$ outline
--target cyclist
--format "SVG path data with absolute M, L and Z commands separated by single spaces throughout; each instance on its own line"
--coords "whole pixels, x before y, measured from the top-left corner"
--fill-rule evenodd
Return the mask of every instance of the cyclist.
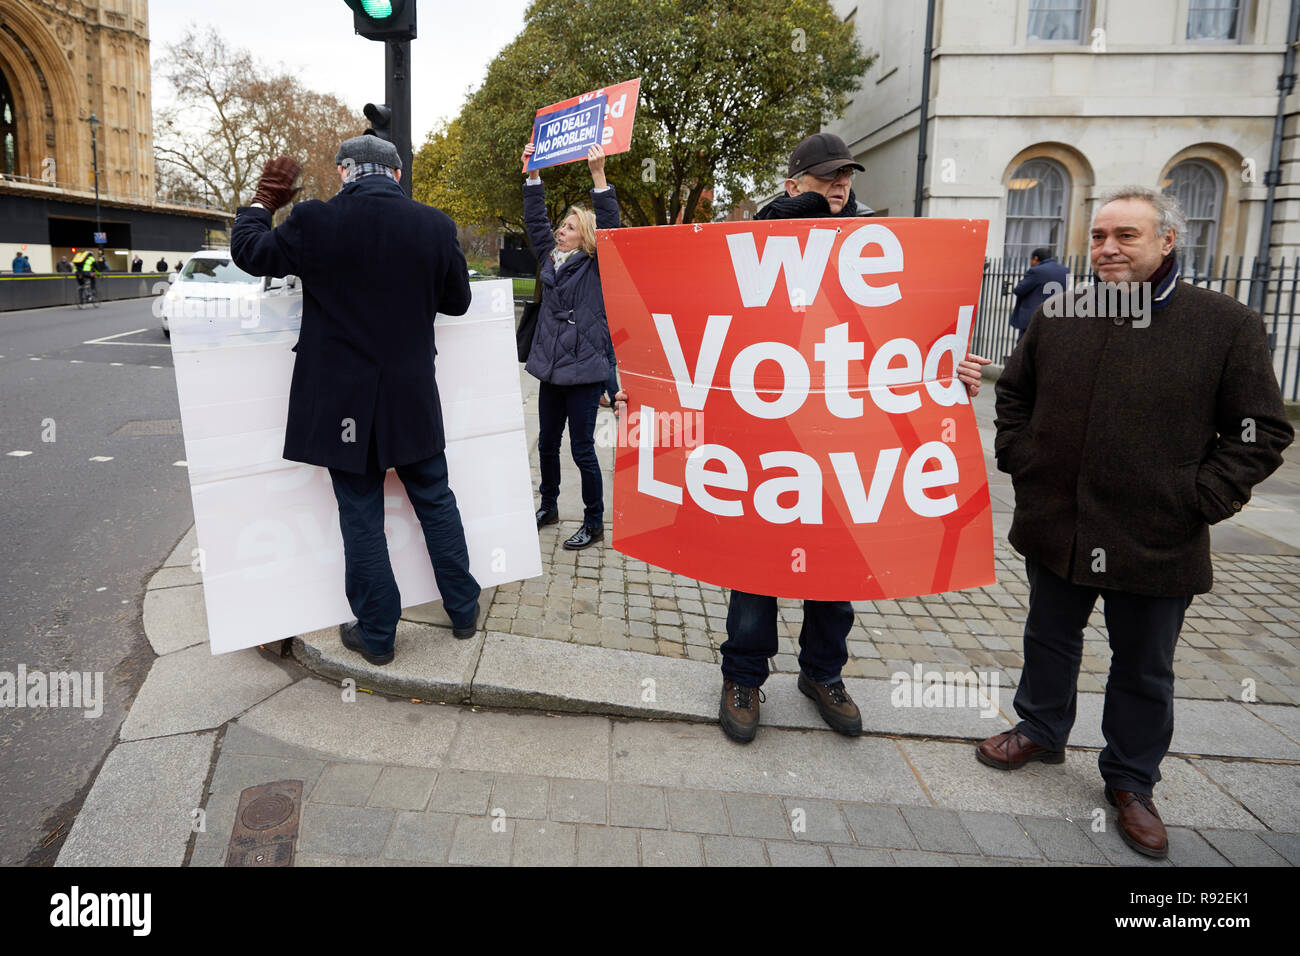
M 90 252 L 80 254 L 74 262 L 75 274 L 79 288 L 79 297 L 88 301 L 93 301 L 96 295 L 96 272 L 100 270 L 100 264 Z M 85 292 L 86 283 L 89 282 L 89 293 Z

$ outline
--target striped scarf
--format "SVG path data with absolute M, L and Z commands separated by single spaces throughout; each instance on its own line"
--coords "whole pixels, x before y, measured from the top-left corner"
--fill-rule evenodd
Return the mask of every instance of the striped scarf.
M 355 163 L 346 168 L 344 176 L 344 185 L 349 184 L 363 177 L 373 175 L 383 175 L 396 181 L 396 176 L 393 168 L 378 163 Z

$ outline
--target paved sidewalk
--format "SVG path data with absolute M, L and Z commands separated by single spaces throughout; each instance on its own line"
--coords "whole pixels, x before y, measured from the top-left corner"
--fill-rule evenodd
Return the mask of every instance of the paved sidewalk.
M 582 514 L 576 471 L 565 461 L 560 525 L 542 530 L 544 577 L 497 589 L 486 613 L 486 631 L 471 641 L 453 641 L 431 608 L 413 609 L 399 627 L 396 663 L 375 669 L 341 649 L 335 629 L 302 636 L 289 659 L 263 648 L 212 657 L 206 645 L 201 586 L 189 567 L 192 531 L 184 536 L 149 584 L 144 610 L 145 631 L 158 656 L 60 854 L 59 864 L 221 865 L 243 788 L 290 778 L 304 782 L 297 864 L 565 864 L 946 865 L 950 864 L 1293 865 L 1300 863 L 1300 573 L 1300 467 L 1290 464 L 1261 488 L 1250 508 L 1214 532 L 1216 590 L 1193 603 L 1177 656 L 1176 733 L 1156 797 L 1172 838 L 1169 862 L 1147 861 L 1120 844 L 1096 768 L 1102 688 L 1108 660 L 1103 630 L 1089 629 L 1078 715 L 1066 764 L 1002 773 L 975 762 L 971 743 L 1013 725 L 1009 688 L 1019 679 L 1024 567 L 1004 543 L 1011 505 L 1009 484 L 991 471 L 999 585 L 910 601 L 862 603 L 850 642 L 849 688 L 864 712 L 865 737 L 850 740 L 831 733 L 793 685 L 799 609 L 790 601 L 757 740 L 745 748 L 729 742 L 716 725 L 726 592 L 631 561 L 606 546 L 576 553 L 559 548 Z M 997 676 L 992 693 L 961 706 L 900 707 L 890 676 L 921 669 Z M 992 387 L 976 403 L 986 449 L 991 443 Z M 524 376 L 530 431 L 536 435 L 535 382 Z M 613 448 L 599 448 L 608 476 Z

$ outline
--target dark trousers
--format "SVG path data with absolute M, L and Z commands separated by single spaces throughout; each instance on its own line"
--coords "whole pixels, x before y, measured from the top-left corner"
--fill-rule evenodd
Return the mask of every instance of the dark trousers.
M 391 566 L 384 530 L 384 473 L 378 469 L 375 445 L 372 439 L 366 473 L 361 475 L 329 469 L 338 506 L 340 524 L 345 550 L 345 590 L 363 641 L 374 654 L 392 651 L 401 608 L 400 595 Z M 469 626 L 476 619 L 480 587 L 471 574 L 463 527 L 453 492 L 448 485 L 445 455 L 441 453 L 431 458 L 395 468 L 423 530 L 436 581 L 445 609 L 455 627 Z
M 609 346 L 607 354 L 610 370 L 609 376 L 603 388 L 603 392 L 607 393 L 611 407 L 613 406 L 619 387 L 617 372 L 617 363 L 615 353 L 611 342 Z
M 1038 561 L 1025 559 L 1030 588 L 1029 609 L 1024 632 L 1024 667 L 1013 704 L 1021 720 L 1018 729 L 1041 747 L 1063 750 L 1076 716 L 1077 678 L 1082 655 L 1083 631 L 1097 599 L 1101 596 L 1112 658 L 1105 692 L 1102 729 L 1106 744 L 1099 757 L 1100 774 L 1111 788 L 1149 795 L 1161 777 L 1158 768 L 1169 747 L 1173 731 L 1174 650 L 1191 597 L 1163 598 L 1078 586 L 1056 576 Z
M 777 653 L 777 598 L 731 590 L 727 620 L 728 639 L 721 645 L 723 678 L 750 687 L 760 687 L 769 676 L 768 659 Z M 803 602 L 804 618 L 799 638 L 800 650 L 798 659 L 802 672 L 815 683 L 830 683 L 839 679 L 847 658 L 847 636 L 855 619 L 852 604 L 846 601 L 819 601 L 807 600 Z
M 560 446 L 567 421 L 572 457 L 581 474 L 582 497 L 585 505 L 584 526 L 593 530 L 603 528 L 603 483 L 594 443 L 594 433 L 599 401 L 605 382 L 564 386 L 541 382 L 539 392 L 539 434 L 538 443 L 541 478 L 540 491 L 542 509 L 556 508 L 560 487 Z

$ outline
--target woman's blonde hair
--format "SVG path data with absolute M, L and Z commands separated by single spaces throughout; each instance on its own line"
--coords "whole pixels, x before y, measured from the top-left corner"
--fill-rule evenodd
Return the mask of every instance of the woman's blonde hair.
M 566 210 L 562 223 L 572 214 L 577 218 L 582 250 L 589 256 L 595 257 L 596 251 L 596 221 L 593 211 L 585 206 L 573 205 Z

